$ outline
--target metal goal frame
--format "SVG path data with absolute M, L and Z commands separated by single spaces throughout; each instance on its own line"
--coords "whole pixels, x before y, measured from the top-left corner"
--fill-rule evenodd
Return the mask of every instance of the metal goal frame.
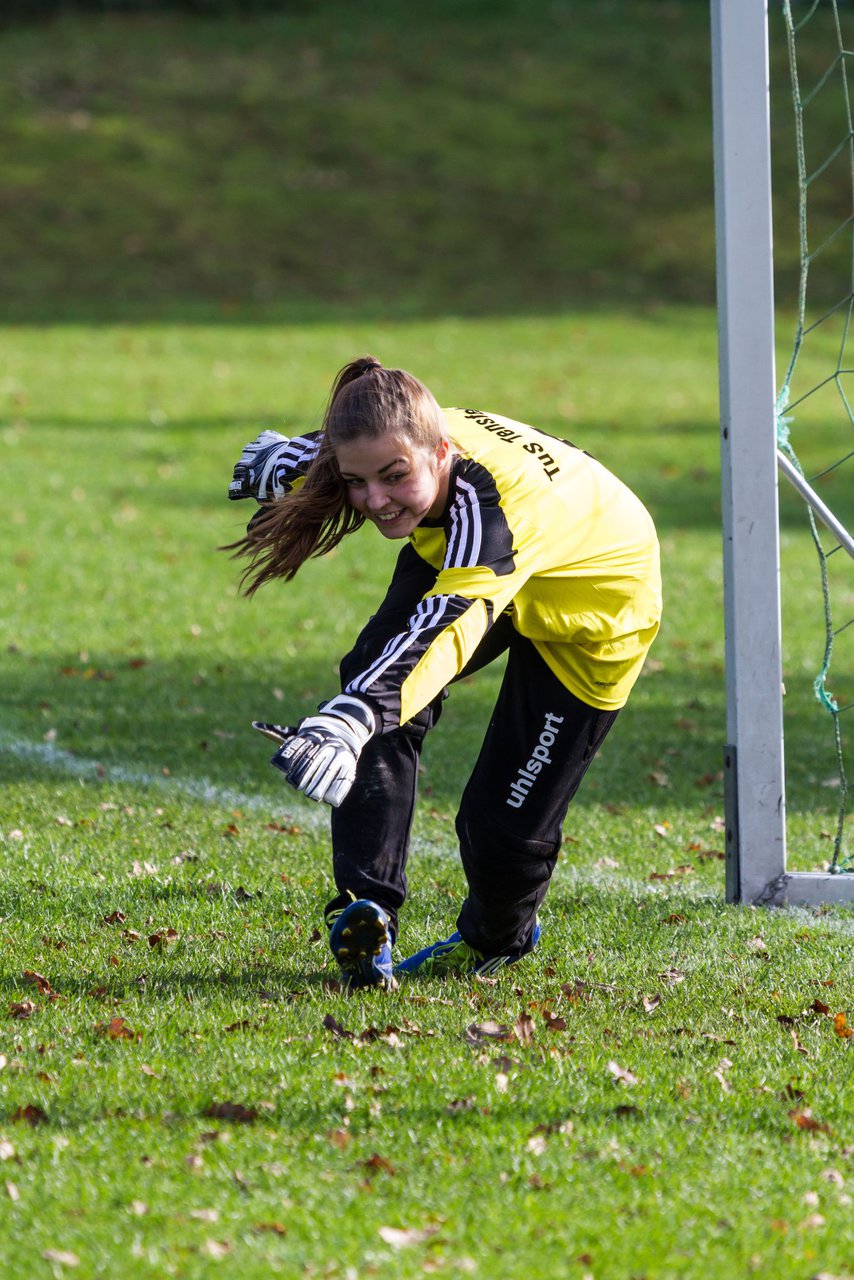
M 724 762 L 727 900 L 734 903 L 778 905 L 854 902 L 854 875 L 786 870 L 786 804 L 783 736 L 778 465 L 775 408 L 776 399 L 768 26 L 768 0 L 712 0 L 712 78 L 715 185 L 727 723 Z

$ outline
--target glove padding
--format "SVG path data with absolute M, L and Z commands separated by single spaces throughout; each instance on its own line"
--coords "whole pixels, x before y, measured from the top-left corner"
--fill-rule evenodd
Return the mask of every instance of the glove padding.
M 233 500 L 252 497 L 261 502 L 268 502 L 284 497 L 289 487 L 282 479 L 281 455 L 290 443 L 289 438 L 273 430 L 265 430 L 252 442 L 246 445 L 240 458 L 234 468 L 233 479 L 229 486 L 228 497 Z
M 367 704 L 351 695 L 341 694 L 320 705 L 316 715 L 305 718 L 294 728 L 261 722 L 253 722 L 253 727 L 281 744 L 270 762 L 284 773 L 289 783 L 311 799 L 338 807 L 349 792 L 355 778 L 357 761 L 362 749 L 376 731 L 376 717 Z

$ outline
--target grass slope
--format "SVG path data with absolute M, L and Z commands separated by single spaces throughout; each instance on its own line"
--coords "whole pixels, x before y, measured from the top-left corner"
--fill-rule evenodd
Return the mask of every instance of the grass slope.
M 2 290 L 4 315 L 20 318 L 207 313 L 227 320 L 251 307 L 279 317 L 302 317 L 330 304 L 411 315 L 546 310 L 593 297 L 710 299 L 714 287 L 707 16 L 703 5 L 605 3 L 431 0 L 415 6 L 382 0 L 357 16 L 342 3 L 288 7 L 283 13 L 205 22 L 182 16 L 89 15 L 7 30 L 0 41 L 0 153 L 3 157 Z

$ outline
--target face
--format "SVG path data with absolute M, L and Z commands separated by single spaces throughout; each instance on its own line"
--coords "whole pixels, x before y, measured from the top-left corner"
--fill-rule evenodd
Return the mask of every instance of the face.
M 395 436 L 363 437 L 335 447 L 335 453 L 341 475 L 346 485 L 348 500 L 355 509 L 373 522 L 385 537 L 395 539 L 407 537 L 424 518 L 437 518 L 442 514 L 447 500 L 450 472 L 450 448 L 448 440 L 442 440 L 435 450 L 403 442 Z

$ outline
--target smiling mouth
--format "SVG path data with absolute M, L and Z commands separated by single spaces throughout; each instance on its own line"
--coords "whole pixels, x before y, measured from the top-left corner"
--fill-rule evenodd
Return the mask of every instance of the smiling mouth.
M 387 514 L 381 514 L 377 513 L 375 517 L 379 522 L 387 523 L 396 520 L 399 516 L 403 514 L 403 508 L 393 513 Z

